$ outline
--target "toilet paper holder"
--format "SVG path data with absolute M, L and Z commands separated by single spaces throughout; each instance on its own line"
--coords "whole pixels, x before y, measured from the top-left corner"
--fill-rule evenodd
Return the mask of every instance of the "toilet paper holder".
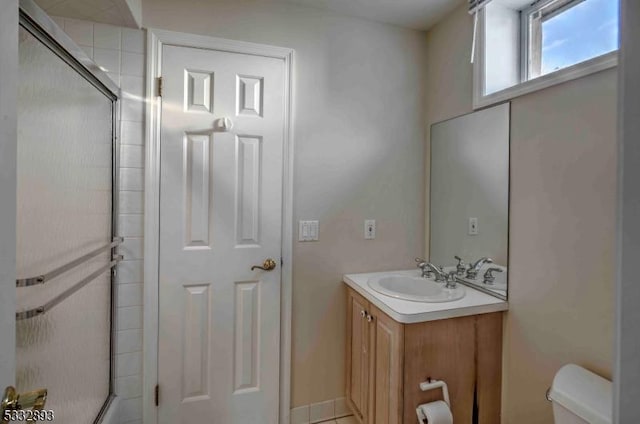
M 444 401 L 450 408 L 451 406 L 450 401 L 447 384 L 443 381 L 439 380 L 433 380 L 429 377 L 426 381 L 419 384 L 421 391 L 426 391 L 438 389 L 442 390 Z M 419 406 L 416 411 L 418 417 L 418 421 L 421 423 L 427 422 L 427 418 Z
M 451 406 L 449 396 L 447 385 L 444 381 L 438 380 L 432 380 L 430 377 L 426 382 L 422 382 L 418 385 L 422 391 L 427 391 L 437 389 L 441 387 L 445 403 L 449 406 Z

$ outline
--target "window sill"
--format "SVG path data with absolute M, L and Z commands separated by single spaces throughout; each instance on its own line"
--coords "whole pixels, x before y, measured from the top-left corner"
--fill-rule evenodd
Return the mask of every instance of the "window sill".
M 474 64 L 474 85 L 473 108 L 477 109 L 505 101 L 575 79 L 579 78 L 617 66 L 618 60 L 618 51 L 614 51 L 589 60 L 525 82 L 516 85 L 500 91 L 486 95 L 481 94 L 484 90 L 482 82 L 484 77 L 479 70 L 483 68 L 483 64 L 479 63 Z

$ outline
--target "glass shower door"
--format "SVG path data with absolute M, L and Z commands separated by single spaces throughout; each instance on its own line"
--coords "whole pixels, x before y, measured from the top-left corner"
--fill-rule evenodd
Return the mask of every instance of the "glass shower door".
M 17 173 L 17 287 L 16 383 L 18 392 L 40 387 L 49 389 L 45 408 L 55 413 L 55 422 L 67 424 L 85 424 L 98 421 L 112 396 L 112 269 L 116 262 L 113 248 L 119 243 L 114 237 L 114 120 L 115 96 L 109 96 L 69 63 L 69 59 L 46 43 L 30 28 L 21 26 L 19 38 L 18 137 Z

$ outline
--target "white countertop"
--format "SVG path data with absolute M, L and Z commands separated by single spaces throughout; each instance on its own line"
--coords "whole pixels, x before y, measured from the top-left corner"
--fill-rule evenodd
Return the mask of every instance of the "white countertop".
M 465 285 L 466 295 L 458 301 L 437 303 L 417 302 L 398 299 L 378 293 L 369 287 L 368 282 L 369 278 L 386 274 L 420 276 L 420 270 L 403 270 L 372 273 L 352 274 L 343 275 L 343 280 L 346 284 L 396 321 L 407 324 L 452 318 L 508 310 L 508 302 L 483 293 Z

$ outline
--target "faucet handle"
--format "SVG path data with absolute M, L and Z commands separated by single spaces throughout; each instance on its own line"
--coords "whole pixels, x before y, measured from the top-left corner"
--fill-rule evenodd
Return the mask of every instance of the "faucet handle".
M 484 275 L 485 277 L 489 277 L 493 276 L 492 272 L 502 272 L 504 271 L 500 268 L 495 267 L 491 267 L 486 271 Z
M 446 285 L 445 287 L 449 289 L 455 289 L 457 286 L 456 275 L 456 271 L 450 271 L 446 276 Z
M 484 275 L 484 279 L 483 283 L 491 285 L 495 281 L 495 277 L 492 272 L 503 272 L 503 270 L 499 268 L 493 267 L 492 267 L 488 269 L 487 270 Z
M 458 275 L 462 275 L 465 273 L 466 269 L 465 263 L 464 262 L 461 257 L 457 256 L 454 256 L 454 257 L 458 262 L 456 266 L 456 271 Z
M 430 268 L 428 267 L 427 263 L 424 259 L 418 258 L 414 258 L 417 263 L 417 267 L 422 270 L 422 277 L 425 278 L 429 278 L 432 276 L 432 272 Z

